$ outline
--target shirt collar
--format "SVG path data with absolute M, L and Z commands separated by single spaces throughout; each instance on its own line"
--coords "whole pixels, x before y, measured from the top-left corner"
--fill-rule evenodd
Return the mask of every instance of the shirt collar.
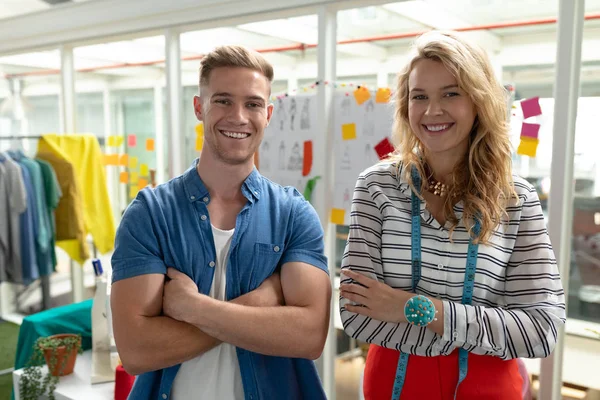
M 197 166 L 200 158 L 196 158 L 192 164 L 182 176 L 185 192 L 189 202 L 193 202 L 210 197 L 208 190 L 197 171 Z M 242 186 L 242 192 L 246 198 L 252 202 L 260 198 L 261 190 L 260 180 L 263 178 L 255 167 L 253 170 L 245 180 Z

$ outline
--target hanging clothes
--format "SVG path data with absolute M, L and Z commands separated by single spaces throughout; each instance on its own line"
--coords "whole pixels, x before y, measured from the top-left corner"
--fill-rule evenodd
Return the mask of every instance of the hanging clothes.
M 108 191 L 101 150 L 96 137 L 90 134 L 74 135 L 61 135 L 50 134 L 42 136 L 38 144 L 38 153 L 36 157 L 51 163 L 60 179 L 63 196 L 56 211 L 57 231 L 60 230 L 63 219 L 69 218 L 62 214 L 61 204 L 63 200 L 75 203 L 69 211 L 73 215 L 81 215 L 79 210 L 83 210 L 83 234 L 78 230 L 76 239 L 61 240 L 57 232 L 57 245 L 65 250 L 71 258 L 82 264 L 89 256 L 89 250 L 86 245 L 85 236 L 90 233 L 98 250 L 102 253 L 106 253 L 113 249 L 115 234 L 115 226 Z M 71 164 L 74 171 L 73 193 L 66 191 L 62 184 L 59 167 L 52 162 L 57 158 Z M 81 194 L 78 202 L 76 193 Z M 76 221 L 79 227 L 80 221 Z
M 20 166 L 16 163 L 6 154 L 0 154 L 1 173 L 0 184 L 0 230 L 0 237 L 2 257 L 4 261 L 1 280 L 15 283 L 23 283 L 23 277 L 22 268 L 23 264 L 22 257 L 21 232 L 21 219 L 27 208 L 27 193 Z
M 45 196 L 45 210 L 50 226 L 50 251 L 52 272 L 53 270 L 54 272 L 57 264 L 56 250 L 55 246 L 56 242 L 56 230 L 55 211 L 62 196 L 62 192 L 56 175 L 51 165 L 48 162 L 38 159 L 33 160 L 40 166 L 44 185 Z

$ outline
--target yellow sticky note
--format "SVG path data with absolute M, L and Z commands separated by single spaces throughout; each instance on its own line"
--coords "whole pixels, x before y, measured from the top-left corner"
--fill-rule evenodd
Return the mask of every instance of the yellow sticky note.
M 371 96 L 370 92 L 365 86 L 361 86 L 354 91 L 354 96 L 358 105 L 360 105 L 367 101 Z
M 130 189 L 129 196 L 131 198 L 135 198 L 137 195 L 139 191 L 137 185 L 132 185 L 131 187 L 130 185 Z
M 201 122 L 195 126 L 195 130 L 198 137 L 203 137 L 204 135 L 204 127 L 202 122 Z
M 109 166 L 114 166 L 118 165 L 119 161 L 118 155 L 116 154 L 104 154 L 103 157 L 104 165 Z
M 139 174 L 136 172 L 131 172 L 130 174 L 130 178 L 129 182 L 132 184 L 137 184 L 139 181 Z
M 526 137 L 521 137 L 520 145 L 517 150 L 517 154 L 532 157 L 536 157 L 537 148 L 540 140 Z
M 107 139 L 107 145 L 110 147 L 116 147 L 116 137 L 111 135 Z
M 138 189 L 141 190 L 148 185 L 148 180 L 143 178 L 140 178 L 138 182 Z
M 124 139 L 123 136 L 115 136 L 115 146 L 118 147 L 122 146 L 123 144 Z
M 140 175 L 143 176 L 148 176 L 149 170 L 148 165 L 146 164 L 141 164 L 140 167 Z
M 129 176 L 128 172 L 123 171 L 123 172 L 120 173 L 120 180 L 119 178 L 120 183 L 122 183 L 127 184 L 128 182 Z
M 201 151 L 203 147 L 204 138 L 202 136 L 198 136 L 196 139 L 195 150 L 197 151 Z
M 149 151 L 154 151 L 155 149 L 155 140 L 151 138 L 150 138 L 146 140 L 146 150 Z
M 138 163 L 138 158 L 136 157 L 130 157 L 129 160 L 129 168 L 131 169 L 135 169 L 137 167 Z
M 121 154 L 119 158 L 119 163 L 117 163 L 121 166 L 127 166 L 128 164 L 129 158 L 128 154 Z
M 357 135 L 356 134 L 356 124 L 354 123 L 350 123 L 348 124 L 343 124 L 342 127 L 342 136 L 343 140 L 352 140 L 356 139 Z
M 388 88 L 379 88 L 377 92 L 376 93 L 376 103 L 388 103 L 390 99 L 391 95 L 391 90 Z
M 345 211 L 346 210 L 342 209 L 333 208 L 331 211 L 330 222 L 335 224 L 338 225 L 344 225 L 345 217 Z

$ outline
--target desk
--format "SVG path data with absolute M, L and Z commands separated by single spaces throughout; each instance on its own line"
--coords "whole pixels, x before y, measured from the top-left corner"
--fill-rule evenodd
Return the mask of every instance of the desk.
M 54 393 L 57 400 L 110 400 L 114 399 L 114 388 L 115 382 L 111 382 L 92 385 L 90 384 L 92 351 L 86 351 L 79 355 L 76 362 L 74 372 L 67 376 L 61 377 Z M 13 372 L 13 387 L 16 400 L 20 400 L 19 389 L 20 378 L 23 373 L 23 368 Z M 43 374 L 47 374 L 47 366 L 43 366 Z

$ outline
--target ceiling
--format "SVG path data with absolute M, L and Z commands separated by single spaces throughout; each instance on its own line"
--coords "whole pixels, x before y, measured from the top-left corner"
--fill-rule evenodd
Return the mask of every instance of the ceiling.
M 89 1 L 91 0 L 0 0 L 0 20 L 30 13 L 37 12 L 42 12 L 51 8 L 52 7 L 59 7 L 68 3 L 75 3 Z

